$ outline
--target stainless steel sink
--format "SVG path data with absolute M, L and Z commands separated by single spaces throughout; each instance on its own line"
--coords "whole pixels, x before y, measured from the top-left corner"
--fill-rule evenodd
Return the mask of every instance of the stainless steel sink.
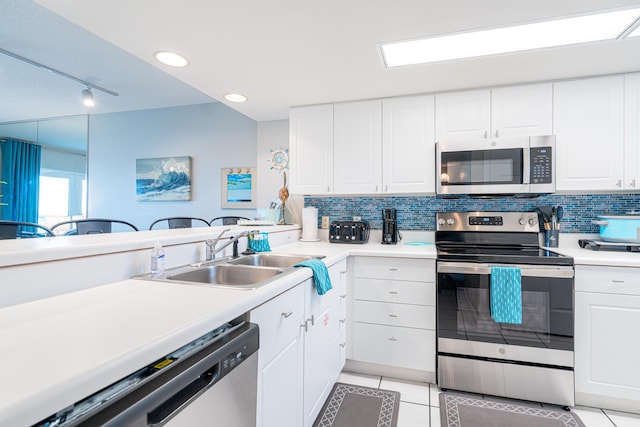
M 306 260 L 324 258 L 324 256 L 315 256 L 295 255 L 283 254 L 261 253 L 256 253 L 258 254 L 249 255 L 227 261 L 229 264 L 250 266 L 286 268 L 290 268 L 297 264 Z
M 252 267 L 239 265 L 217 264 L 199 267 L 187 272 L 166 275 L 166 279 L 175 281 L 186 282 L 192 282 L 215 285 L 236 286 L 241 286 L 254 285 L 264 281 L 282 273 L 284 269 L 269 267 Z

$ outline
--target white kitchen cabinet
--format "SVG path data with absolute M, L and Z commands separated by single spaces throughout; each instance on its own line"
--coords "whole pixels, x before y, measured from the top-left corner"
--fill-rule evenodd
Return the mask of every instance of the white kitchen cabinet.
M 625 76 L 625 135 L 624 133 L 625 149 L 624 180 L 623 185 L 624 189 L 631 190 L 636 190 L 640 189 L 640 73 L 630 74 Z
M 290 112 L 290 134 L 289 147 L 290 161 L 289 188 L 292 193 L 299 194 L 319 195 L 333 193 L 333 167 L 334 163 L 333 128 L 333 104 L 293 108 Z
M 423 96 L 402 97 L 383 100 L 382 107 L 383 116 L 382 155 L 382 192 L 387 193 L 435 193 L 435 110 L 433 94 Z
M 345 291 L 341 285 L 346 269 L 346 261 L 342 261 L 329 267 L 329 273 L 334 287 L 324 295 L 318 295 L 313 280 L 309 280 L 303 283 L 305 296 L 304 370 L 304 389 L 303 398 L 304 418 L 303 423 L 304 427 L 312 426 L 341 371 L 345 361 L 339 362 L 344 352 L 344 342 L 340 338 L 341 328 L 340 297 Z
M 554 132 L 556 136 L 556 191 L 578 191 L 619 190 L 623 188 L 624 170 L 624 122 L 623 118 L 624 98 L 624 76 L 609 76 L 556 83 L 554 87 Z
M 381 192 L 382 174 L 381 170 L 382 132 L 382 104 L 380 100 L 334 104 L 334 179 L 335 193 L 342 194 L 364 194 Z
M 299 285 L 251 311 L 250 321 L 260 326 L 260 347 L 258 355 L 258 382 L 257 427 L 277 427 L 285 425 L 302 425 L 303 367 L 303 339 L 301 325 L 304 321 L 304 305 L 305 291 L 303 286 Z
M 426 375 L 435 375 L 436 342 L 435 331 L 435 302 L 436 298 L 435 279 L 435 264 L 434 260 L 401 258 L 367 257 L 353 257 L 353 295 L 351 303 L 353 318 L 348 320 L 351 329 L 350 356 L 354 361 L 383 366 L 393 367 L 395 376 L 402 369 L 422 372 Z
M 548 135 L 552 133 L 552 85 L 549 83 L 537 84 L 439 94 L 436 97 L 436 141 L 455 141 L 494 138 L 525 137 L 529 136 Z
M 637 338 L 637 328 L 640 323 L 640 268 L 576 266 L 575 325 L 575 382 L 576 404 L 640 413 L 640 369 L 638 363 L 638 355 L 640 351 L 640 342 Z

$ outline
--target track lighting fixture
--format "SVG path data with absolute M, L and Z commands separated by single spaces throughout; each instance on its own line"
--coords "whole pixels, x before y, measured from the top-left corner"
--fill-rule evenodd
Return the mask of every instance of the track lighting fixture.
M 87 89 L 82 90 L 82 101 L 85 106 L 90 107 L 94 107 L 95 105 L 95 100 L 92 92 L 90 87 L 87 87 Z

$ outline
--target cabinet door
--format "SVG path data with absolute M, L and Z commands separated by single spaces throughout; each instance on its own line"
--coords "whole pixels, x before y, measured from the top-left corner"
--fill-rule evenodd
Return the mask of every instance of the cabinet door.
M 637 328 L 640 323 L 640 296 L 622 295 L 587 292 L 576 292 L 575 369 L 575 379 L 576 403 L 582 403 L 581 398 L 582 394 L 596 395 L 613 400 L 632 401 L 636 403 L 635 408 L 626 408 L 636 411 L 640 408 L 637 404 L 640 400 L 640 370 L 638 366 L 638 355 L 640 351 L 640 342 L 637 338 Z M 583 402 L 592 404 L 596 402 Z
M 594 190 L 622 190 L 623 170 L 623 76 L 612 76 L 556 83 L 554 87 L 554 122 L 556 138 L 556 171 L 557 183 L 556 187 L 557 191 Z
M 509 87 L 493 89 L 491 103 L 491 119 L 492 125 L 491 138 L 526 137 L 530 136 L 549 135 L 553 133 L 552 125 L 553 113 L 552 83 Z
M 625 76 L 625 171 L 624 188 L 631 190 L 636 190 L 640 188 L 640 73 Z
M 335 104 L 334 109 L 334 179 L 335 193 L 344 194 L 364 194 L 381 192 L 381 146 L 382 142 L 381 113 L 381 100 Z
M 297 426 L 302 425 L 303 414 L 301 410 L 302 406 L 303 386 L 303 353 L 302 340 L 297 337 L 287 345 L 268 363 L 260 369 L 258 381 L 258 408 L 257 427 L 266 427 Z
M 489 89 L 439 94 L 435 96 L 436 114 L 436 140 L 445 142 L 488 138 L 490 131 L 491 97 Z
M 321 105 L 306 107 L 292 108 L 290 112 L 290 139 L 289 143 L 290 159 L 290 191 L 294 194 L 327 194 L 333 192 L 333 105 Z
M 383 131 L 382 154 L 383 192 L 394 193 L 435 193 L 435 126 L 434 95 L 423 96 L 388 99 L 383 101 Z

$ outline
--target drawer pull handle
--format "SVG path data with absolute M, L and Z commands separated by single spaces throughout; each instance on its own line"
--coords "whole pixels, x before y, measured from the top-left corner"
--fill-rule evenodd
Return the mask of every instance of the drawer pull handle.
M 293 313 L 292 311 L 285 312 L 283 312 L 282 311 L 281 316 L 285 318 L 289 318 Z
M 340 347 L 343 348 L 346 346 L 346 343 L 343 343 L 339 344 Z
M 399 293 L 396 291 L 389 291 L 389 294 L 396 295 Z
M 389 268 L 389 271 L 393 271 L 394 272 L 398 270 L 397 268 Z
M 340 299 L 341 298 L 343 299 L 347 297 L 347 294 L 342 294 L 344 295 L 340 295 Z
M 346 322 L 346 319 L 340 319 L 339 321 L 341 324 Z
M 342 275 L 347 274 L 347 271 L 345 270 L 343 271 L 338 272 Z
M 387 339 L 390 341 L 395 341 L 393 342 L 397 341 L 397 339 L 393 337 Z
M 389 314 L 389 317 L 393 318 L 397 318 L 398 316 L 394 314 Z
M 612 283 L 616 283 L 620 284 L 625 283 L 624 280 L 620 280 L 612 279 Z

